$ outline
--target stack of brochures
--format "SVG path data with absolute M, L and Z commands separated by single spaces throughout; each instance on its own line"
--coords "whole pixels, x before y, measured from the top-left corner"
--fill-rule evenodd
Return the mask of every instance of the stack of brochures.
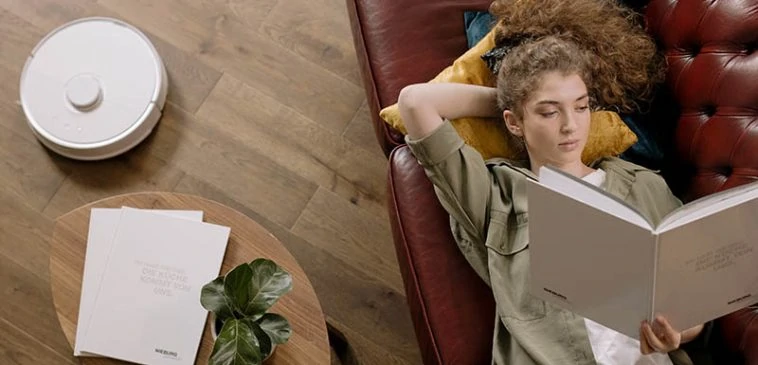
M 230 233 L 230 228 L 203 222 L 203 211 L 142 210 L 124 207 L 120 209 L 92 209 L 89 228 L 74 352 L 75 356 L 103 356 L 143 364 L 194 364 L 207 315 L 199 300 L 202 286 L 218 276 Z

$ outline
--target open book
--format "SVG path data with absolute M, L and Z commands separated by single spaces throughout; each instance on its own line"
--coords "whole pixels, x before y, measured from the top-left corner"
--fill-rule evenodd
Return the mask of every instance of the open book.
M 641 321 L 653 319 L 656 314 L 663 314 L 675 328 L 680 331 L 711 320 L 758 302 L 758 182 L 714 194 L 685 205 L 667 215 L 659 222 L 652 222 L 633 207 L 593 185 L 551 167 L 543 167 L 540 171 L 540 182 L 529 181 L 527 187 L 529 210 L 530 259 L 530 289 L 532 294 L 548 302 L 576 313 L 638 340 Z

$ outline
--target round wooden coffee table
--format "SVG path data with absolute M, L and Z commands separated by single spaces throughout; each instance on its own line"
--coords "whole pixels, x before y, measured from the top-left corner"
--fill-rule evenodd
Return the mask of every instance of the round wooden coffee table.
M 204 221 L 231 227 L 231 233 L 221 272 L 225 273 L 240 264 L 260 257 L 272 259 L 290 273 L 293 279 L 293 290 L 278 301 L 270 311 L 284 315 L 292 326 L 293 334 L 287 343 L 278 347 L 266 364 L 330 364 L 330 353 L 325 320 L 319 301 L 309 280 L 295 259 L 275 237 L 260 225 L 240 212 L 219 203 L 195 196 L 171 193 L 137 193 L 112 197 L 80 207 L 58 218 L 56 222 L 50 249 L 50 279 L 55 307 L 61 327 L 69 343 L 73 345 L 75 338 L 90 213 L 90 208 L 118 208 L 122 206 L 147 209 L 183 209 L 204 211 Z M 213 346 L 209 321 L 207 320 L 197 358 L 196 364 L 206 364 Z M 83 364 L 117 364 L 123 362 L 112 359 L 80 357 Z

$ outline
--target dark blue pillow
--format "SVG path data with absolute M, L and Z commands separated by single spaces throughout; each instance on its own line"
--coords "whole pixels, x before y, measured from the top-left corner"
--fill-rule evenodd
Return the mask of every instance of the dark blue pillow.
M 495 19 L 489 12 L 471 11 L 466 11 L 464 14 L 464 22 L 466 30 L 466 34 L 468 43 L 468 48 L 472 48 L 474 46 L 491 30 L 494 25 Z
M 632 146 L 619 157 L 634 163 L 652 168 L 658 168 L 663 158 L 663 154 L 652 134 L 650 130 L 641 123 L 644 119 L 643 115 L 633 114 L 621 114 L 620 117 L 625 123 L 638 137 L 638 142 Z M 495 23 L 494 17 L 487 12 L 475 11 L 466 11 L 464 14 L 464 21 L 469 49 L 475 45 L 491 30 Z

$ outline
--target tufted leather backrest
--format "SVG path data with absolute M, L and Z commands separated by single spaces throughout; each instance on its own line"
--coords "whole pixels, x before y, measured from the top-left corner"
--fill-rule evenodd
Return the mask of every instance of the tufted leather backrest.
M 758 51 L 758 1 L 745 0 L 695 1 L 654 0 L 649 3 L 645 13 L 649 32 L 655 38 L 666 57 L 669 67 L 665 85 L 675 104 L 664 107 L 675 107 L 674 120 L 661 120 L 657 122 L 676 124 L 672 153 L 674 169 L 668 174 L 681 189 L 680 194 L 686 201 L 755 180 L 758 176 Z

